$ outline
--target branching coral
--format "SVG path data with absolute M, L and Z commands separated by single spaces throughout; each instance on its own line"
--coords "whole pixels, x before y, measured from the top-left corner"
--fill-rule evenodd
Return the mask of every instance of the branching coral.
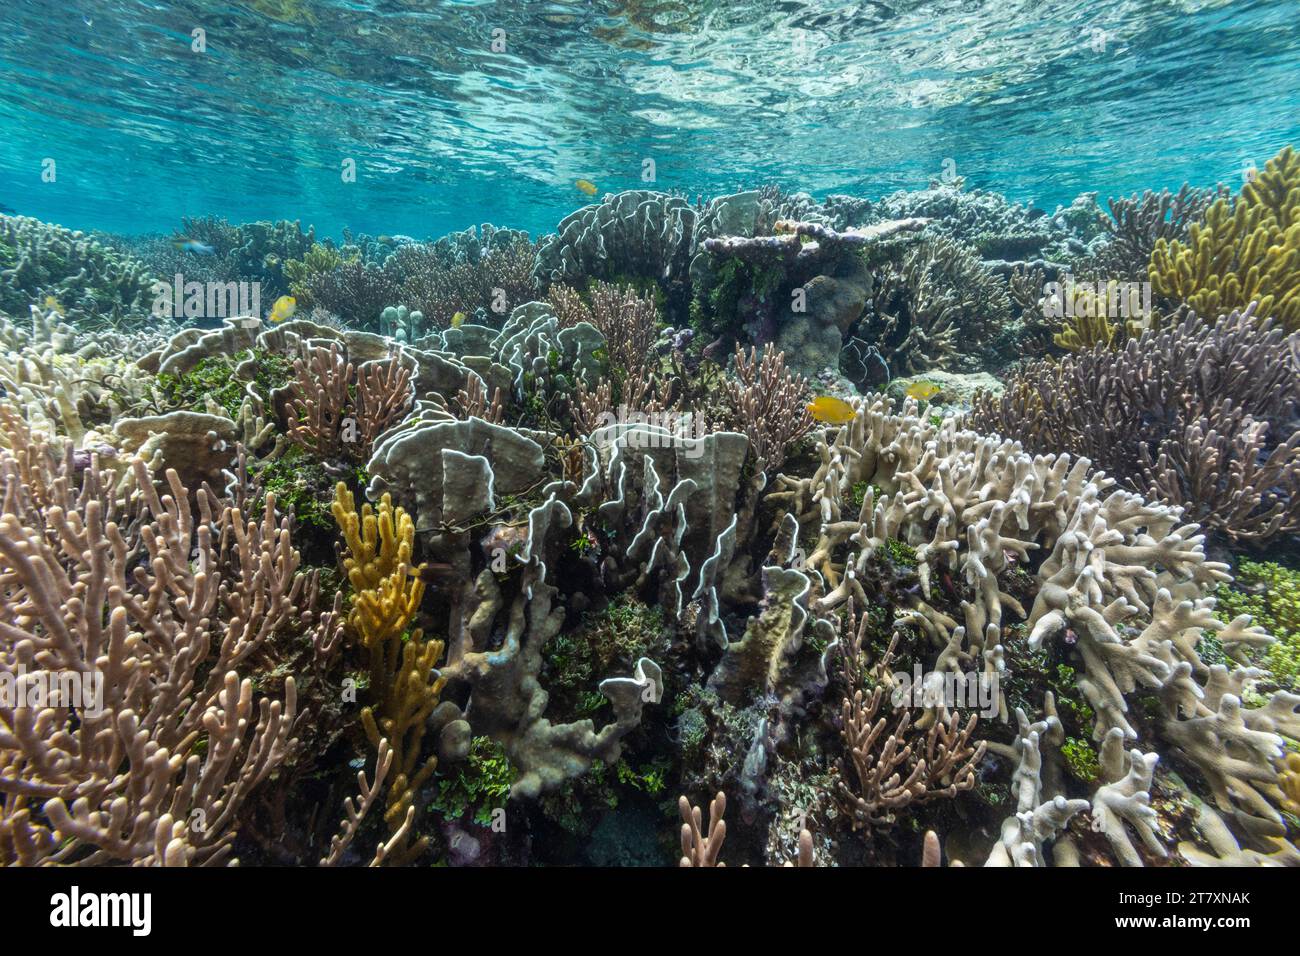
M 726 399 L 764 469 L 774 471 L 780 468 L 787 454 L 800 439 L 812 430 L 814 421 L 807 407 L 808 381 L 785 370 L 784 353 L 768 349 L 759 357 L 752 346 L 747 358 L 738 345 L 735 356 L 735 378 L 726 382 Z
M 999 840 L 984 865 L 994 867 L 1044 867 L 1043 845 L 1062 831 L 1076 814 L 1088 809 L 1089 801 L 1081 799 L 1068 799 L 1060 792 L 1051 778 L 1058 775 L 1043 751 L 1043 744 L 1058 747 L 1063 736 L 1059 720 L 1052 709 L 1049 701 L 1045 718 L 1031 723 L 1022 711 L 1017 711 L 1018 735 L 1013 747 L 1018 763 L 1012 779 L 1012 788 L 1017 800 L 1015 813 L 1004 820 Z
M 709 805 L 709 825 L 706 833 L 702 828 L 702 817 L 700 809 L 692 806 L 685 796 L 678 797 L 679 812 L 683 822 L 681 833 L 682 856 L 679 865 L 683 867 L 726 867 L 719 859 L 726 834 L 725 812 L 726 806 L 725 794 L 718 792 Z
M 1085 456 L 1133 490 L 1186 507 L 1188 517 L 1240 540 L 1260 542 L 1300 527 L 1300 435 L 1284 432 L 1300 397 L 1284 331 L 1269 321 L 1260 321 L 1251 308 L 1209 325 L 1192 316 L 1164 331 L 1149 330 L 1117 352 L 1098 347 L 1056 362 L 1042 361 L 1024 366 L 1011 376 L 1001 397 L 978 393 L 973 402 L 972 425 L 1020 440 L 1032 451 L 1066 451 Z
M 534 247 L 524 238 L 502 247 L 492 247 L 476 257 L 462 257 L 451 259 L 440 247 L 413 245 L 403 247 L 389 259 L 385 269 L 398 277 L 399 286 L 394 301 L 400 301 L 412 310 L 420 311 L 433 328 L 450 326 L 455 315 L 485 323 L 493 316 L 502 317 L 532 298 Z
M 991 342 L 999 327 L 1010 318 L 1010 305 L 1005 282 L 987 270 L 968 249 L 949 239 L 925 239 L 904 254 L 899 263 L 890 263 L 879 278 L 871 299 L 864 337 L 875 342 L 895 373 L 905 375 L 921 372 L 933 367 L 953 368 L 969 344 Z
M 77 469 L 71 448 L 42 444 L 22 467 L 8 452 L 0 454 L 5 486 L 4 513 L 0 517 L 1 586 L 8 599 L 0 605 L 0 669 L 7 679 L 46 685 L 75 676 L 85 696 L 50 700 L 43 706 L 0 707 L 0 857 L 4 862 L 206 864 L 228 861 L 241 804 L 289 753 L 296 706 L 295 681 L 285 680 L 285 700 L 255 699 L 253 684 L 236 670 L 278 629 L 306 612 L 313 582 L 297 573 L 298 555 L 291 547 L 288 518 L 276 520 L 274 498 L 268 498 L 262 523 L 247 521 L 237 509 L 202 490 L 193 496 L 170 471 L 161 496 L 147 467 L 138 460 L 130 466 L 134 493 L 125 511 L 114 501 L 112 476 L 94 458 L 86 469 Z M 34 498 L 22 474 L 35 468 L 44 498 Z
M 985 743 L 970 741 L 978 719 L 973 713 L 963 726 L 955 711 L 932 723 L 926 732 L 913 725 L 911 707 L 903 706 L 892 722 L 878 711 L 890 690 L 889 668 L 897 641 L 897 637 L 876 667 L 880 678 L 868 695 L 861 685 L 861 671 L 852 657 L 846 659 L 845 677 L 851 697 L 846 696 L 841 705 L 841 736 L 856 783 L 850 786 L 844 760 L 839 762 L 836 786 L 840 803 L 855 828 L 881 826 L 894 822 L 895 812 L 914 804 L 954 796 L 975 786 L 975 769 L 985 752 Z
M 327 347 L 307 347 L 294 364 L 295 379 L 290 383 L 288 402 L 289 436 L 296 443 L 322 458 L 331 459 L 346 456 L 354 461 L 369 458 L 374 442 L 383 431 L 406 412 L 412 402 L 411 373 L 398 354 L 385 361 L 364 362 L 359 368 L 346 359 L 337 342 Z
M 345 261 L 329 271 L 313 273 L 305 279 L 305 289 L 311 302 L 341 316 L 356 327 L 378 329 L 383 310 L 399 300 L 398 285 L 391 275 L 383 269 L 357 261 Z
M 587 292 L 589 304 L 567 286 L 559 283 L 551 289 L 549 299 L 562 326 L 569 327 L 584 321 L 593 325 L 605 338 L 611 368 L 630 376 L 643 377 L 648 371 L 655 356 L 654 347 L 658 330 L 657 311 L 653 296 L 639 294 L 632 286 L 621 286 L 597 281 L 590 285 Z
M 425 639 L 420 629 L 410 629 L 426 587 L 412 563 L 415 528 L 412 519 L 385 494 L 376 509 L 366 503 L 358 513 L 352 492 L 340 481 L 333 510 L 349 551 L 342 561 L 354 594 L 347 620 L 349 632 L 367 653 L 370 678 L 368 689 L 375 704 L 362 709 L 362 723 L 381 760 L 385 748 L 392 747 L 394 775 L 389 785 L 384 817 L 392 835 L 403 837 L 388 849 L 388 857 L 399 865 L 419 858 L 427 847 L 427 837 L 411 840 L 408 819 L 417 792 L 437 767 L 437 756 L 423 757 L 422 746 L 428 718 L 438 703 L 445 681 L 434 668 L 445 649 L 442 641 Z
M 1129 834 L 1130 828 L 1137 833 L 1148 850 L 1160 858 L 1167 856 L 1167 850 L 1159 838 L 1157 827 L 1158 813 L 1149 805 L 1153 773 L 1160 756 L 1154 753 L 1144 754 L 1136 748 L 1125 753 L 1123 732 L 1116 728 L 1109 731 L 1101 748 L 1101 757 L 1103 785 L 1093 795 L 1091 808 L 1092 828 L 1106 836 L 1124 866 L 1141 866 L 1142 862 Z
M 154 282 L 140 261 L 107 247 L 83 234 L 26 217 L 0 215 L 0 311 L 22 316 L 33 305 L 51 304 L 86 327 L 137 328 L 149 325 Z
M 1158 239 L 1152 252 L 1149 273 L 1154 292 L 1176 305 L 1184 304 L 1203 316 L 1215 316 L 1256 303 L 1260 316 L 1275 318 L 1290 330 L 1300 329 L 1300 155 L 1288 146 L 1266 164 L 1265 169 L 1244 187 L 1235 201 L 1220 197 L 1206 210 L 1204 221 L 1192 224 L 1186 241 Z
M 1176 194 L 1164 189 L 1157 193 L 1150 190 L 1128 198 L 1112 199 L 1108 201 L 1110 216 L 1101 219 L 1110 239 L 1096 257 L 1096 271 L 1105 275 L 1145 281 L 1153 252 L 1158 242 L 1185 241 L 1191 225 L 1201 219 L 1212 201 L 1223 195 L 1222 190 L 1194 188 L 1185 183 Z

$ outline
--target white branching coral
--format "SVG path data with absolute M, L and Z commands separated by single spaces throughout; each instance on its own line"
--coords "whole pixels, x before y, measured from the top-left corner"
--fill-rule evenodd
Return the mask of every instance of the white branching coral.
M 1129 827 L 1138 834 L 1144 845 L 1155 855 L 1164 859 L 1168 852 L 1159 837 L 1156 811 L 1150 807 L 1150 792 L 1154 770 L 1159 758 L 1157 753 L 1144 754 L 1136 748 L 1125 753 L 1123 732 L 1117 727 L 1108 732 L 1102 747 L 1100 756 L 1103 784 L 1092 797 L 1092 828 L 1107 838 L 1121 863 L 1126 866 L 1139 867 L 1143 865 L 1129 833 Z
M 1106 742 L 1106 770 L 1094 820 L 1124 864 L 1138 861 L 1130 830 L 1156 855 L 1163 851 L 1145 808 L 1155 761 L 1142 749 L 1124 755 L 1124 744 L 1140 737 L 1127 698 L 1142 689 L 1163 703 L 1154 730 L 1201 770 L 1219 807 L 1256 834 L 1277 835 L 1283 826 L 1277 808 L 1286 798 L 1277 781 L 1284 737 L 1300 736 L 1299 698 L 1278 691 L 1261 707 L 1246 708 L 1240 701 L 1259 671 L 1207 666 L 1196 651 L 1204 634 L 1215 633 L 1229 657 L 1238 660 L 1274 639 L 1243 615 L 1226 624 L 1214 616 L 1216 586 L 1231 579 L 1226 565 L 1208 560 L 1198 525 L 1182 523 L 1180 510 L 1118 489 L 1084 457 L 1027 454 L 1017 443 L 963 429 L 961 418 L 931 418 L 911 399 L 897 412 L 888 399 L 864 401 L 853 421 L 819 439 L 820 466 L 810 478 L 779 475 L 767 499 L 785 507 L 813 544 L 804 565 L 823 585 L 810 610 L 824 616 L 850 600 L 866 607 L 871 557 L 905 544 L 915 552 L 918 589 L 895 603 L 895 623 L 911 624 L 930 641 L 935 672 L 979 668 L 991 675 L 1011 666 L 1004 643 L 1006 625 L 1023 620 L 1031 651 L 1061 641 L 1077 662 L 1078 686 L 1096 716 L 1094 739 Z M 1068 806 L 1026 801 L 1008 826 L 1015 831 L 1004 853 L 1033 860 L 1038 837 L 1068 817 Z M 1015 569 L 1030 573 L 1018 592 L 1034 596 L 1028 612 L 1007 583 Z M 863 496 L 860 508 L 851 506 L 855 489 Z M 955 618 L 944 598 L 960 604 Z M 1034 749 L 1026 737 L 1019 750 Z
M 1044 719 L 1031 723 L 1022 710 L 1016 713 L 1019 731 L 1013 747 L 1019 761 L 1012 779 L 1012 790 L 1017 800 L 1016 812 L 1003 821 L 999 840 L 984 865 L 994 867 L 1044 867 L 1043 845 L 1062 831 L 1076 814 L 1088 809 L 1089 801 L 1080 799 L 1069 799 L 1055 790 L 1054 784 L 1044 784 L 1045 762 L 1042 746 L 1047 743 L 1053 756 L 1059 752 L 1060 741 L 1063 737 L 1060 722 L 1048 700 Z M 1060 774 L 1051 773 L 1048 780 Z

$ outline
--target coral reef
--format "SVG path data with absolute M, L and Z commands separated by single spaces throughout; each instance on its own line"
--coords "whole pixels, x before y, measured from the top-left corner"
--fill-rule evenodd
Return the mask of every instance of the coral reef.
M 0 864 L 264 864 L 342 866 L 656 863 L 689 866 L 1042 866 L 1293 865 L 1300 789 L 1296 536 L 1300 531 L 1300 346 L 1290 305 L 1297 160 L 1284 151 L 1239 194 L 1190 187 L 1112 201 L 1105 216 L 1090 192 L 1050 214 L 952 181 L 875 200 L 756 189 L 697 201 L 645 189 L 610 194 L 570 215 L 541 240 L 488 224 L 432 239 L 346 233 L 336 242 L 296 223 L 184 219 L 176 237 L 92 238 L 12 216 L 0 225 Z M 295 296 L 298 311 L 145 321 L 151 271 Z M 1134 287 L 1150 270 L 1154 307 Z
M 0 311 L 21 315 L 32 305 L 41 305 L 47 312 L 51 309 L 87 328 L 135 329 L 148 325 L 154 296 L 153 279 L 142 262 L 110 248 L 83 233 L 54 226 L 27 217 L 0 215 Z

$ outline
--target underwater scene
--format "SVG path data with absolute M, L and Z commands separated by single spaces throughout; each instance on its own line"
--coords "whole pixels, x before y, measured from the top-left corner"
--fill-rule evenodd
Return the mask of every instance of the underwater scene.
M 1275 867 L 1300 865 L 1300 12 L 1294 0 L 295 0 L 13 3 L 0 10 L 0 864 L 16 867 Z

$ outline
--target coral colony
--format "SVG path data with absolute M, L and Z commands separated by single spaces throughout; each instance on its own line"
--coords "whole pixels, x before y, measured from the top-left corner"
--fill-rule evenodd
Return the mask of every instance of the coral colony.
M 1183 188 L 1097 204 L 1092 193 L 1048 216 L 953 180 L 872 200 L 759 189 L 694 202 L 650 189 L 603 194 L 540 239 L 487 224 L 432 241 L 348 234 L 341 243 L 289 222 L 181 221 L 183 241 L 75 232 L 19 215 L 0 215 L 0 864 L 330 865 L 555 864 L 1054 866 L 1276 865 L 1300 863 L 1300 287 L 1300 154 L 1285 148 L 1238 190 Z

